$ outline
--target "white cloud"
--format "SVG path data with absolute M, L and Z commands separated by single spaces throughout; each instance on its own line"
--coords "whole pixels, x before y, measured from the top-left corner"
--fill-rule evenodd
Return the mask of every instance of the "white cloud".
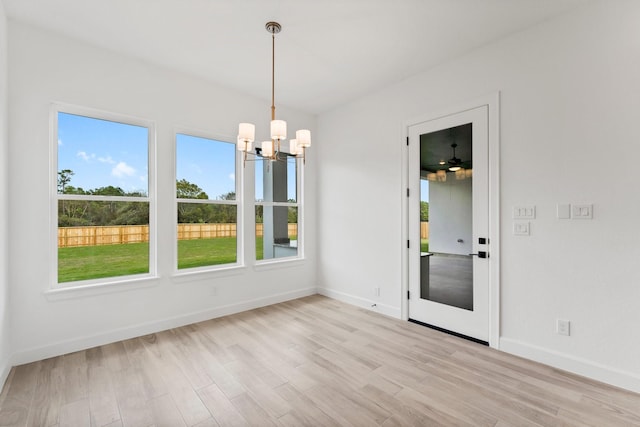
M 61 146 L 63 145 L 63 143 L 61 139 L 58 139 L 58 145 Z
M 228 176 L 231 181 L 235 181 L 235 175 L 234 173 L 230 173 Z
M 105 157 L 98 157 L 97 160 L 102 163 L 113 164 L 115 164 L 115 161 L 110 157 L 112 156 L 107 156 Z
M 120 178 L 126 176 L 133 176 L 136 172 L 136 170 L 132 167 L 128 165 L 124 162 L 119 162 L 112 170 L 112 175 Z
M 93 154 L 93 153 L 89 155 L 85 152 L 84 151 L 80 151 L 77 153 L 77 157 L 79 157 L 84 160 L 84 161 L 89 162 L 90 160 L 95 158 L 95 154 Z

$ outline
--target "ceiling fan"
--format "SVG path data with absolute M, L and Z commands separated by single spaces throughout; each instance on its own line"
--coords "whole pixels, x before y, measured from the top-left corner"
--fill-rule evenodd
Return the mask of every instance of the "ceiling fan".
M 453 152 L 453 157 L 447 161 L 449 165 L 448 170 L 452 172 L 455 172 L 463 168 L 462 167 L 463 161 L 459 158 L 456 157 L 455 150 L 457 146 L 456 142 L 451 144 L 451 145 Z
M 439 181 L 441 182 L 446 181 L 446 174 L 451 173 L 455 174 L 456 179 L 461 179 L 470 178 L 472 175 L 472 167 L 471 160 L 463 160 L 456 156 L 456 147 L 458 147 L 458 143 L 451 143 L 452 152 L 452 157 L 447 161 L 441 160 L 436 164 L 427 166 L 429 170 L 423 170 L 423 177 L 431 181 Z

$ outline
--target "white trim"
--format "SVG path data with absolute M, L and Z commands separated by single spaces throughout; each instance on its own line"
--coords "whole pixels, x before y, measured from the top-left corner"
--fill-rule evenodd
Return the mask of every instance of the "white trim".
M 238 205 L 237 199 L 233 200 L 209 199 L 199 199 L 179 198 L 175 198 L 176 203 L 203 204 L 232 205 L 230 206 Z
M 316 288 L 307 288 L 239 302 L 210 309 L 139 324 L 134 326 L 116 329 L 98 334 L 62 341 L 50 345 L 22 350 L 14 354 L 11 361 L 13 365 L 20 365 L 94 347 L 141 336 L 191 324 L 250 310 L 316 294 Z
M 286 257 L 274 258 L 263 260 L 257 260 L 253 266 L 254 271 L 263 271 L 276 269 L 283 268 L 290 268 L 302 266 L 307 261 L 298 256 L 293 257 Z
M 273 265 L 283 262 L 301 261 L 305 259 L 304 222 L 304 197 L 305 193 L 304 184 L 305 180 L 304 177 L 306 165 L 302 158 L 298 157 L 294 157 L 296 168 L 296 202 L 276 202 L 261 200 L 256 200 L 256 185 L 255 165 L 251 170 L 253 174 L 253 178 L 252 183 L 253 191 L 250 198 L 251 202 L 248 206 L 251 210 L 251 221 L 247 223 L 253 225 L 252 232 L 253 254 L 248 258 L 256 271 L 271 269 Z M 257 206 L 268 207 L 292 207 L 297 209 L 298 222 L 297 239 L 297 250 L 295 256 L 278 258 L 256 259 L 257 252 L 255 230 L 257 225 L 255 212 Z M 286 161 L 289 162 L 289 157 Z
M 146 274 L 142 275 L 138 275 L 120 276 L 102 279 L 68 282 L 72 285 L 60 286 L 55 288 L 46 290 L 44 294 L 47 299 L 53 301 L 58 300 L 80 298 L 90 295 L 99 295 L 117 292 L 121 292 L 150 287 L 157 285 L 159 277 L 154 275 Z
M 529 344 L 513 339 L 503 337 L 500 340 L 500 347 L 501 351 L 535 361 L 543 364 L 615 386 L 629 390 L 633 392 L 640 393 L 640 375 L 631 372 L 625 371 L 560 352 Z
M 317 293 L 321 295 L 359 307 L 383 314 L 397 319 L 401 319 L 401 308 L 383 304 L 378 301 L 368 299 L 327 288 L 318 288 Z
M 212 268 L 216 266 L 202 267 L 197 267 L 179 270 L 170 276 L 171 281 L 175 283 L 179 283 L 197 281 L 202 281 L 203 279 L 236 276 L 243 274 L 246 271 L 247 267 L 238 263 L 233 264 L 224 264 L 218 265 L 218 268 Z
M 71 200 L 82 201 L 87 200 L 91 201 L 108 202 L 133 202 L 150 203 L 150 197 L 128 196 L 115 196 L 93 195 L 62 194 L 57 194 L 57 200 Z
M 297 181 L 296 190 L 297 191 L 296 198 L 298 209 L 297 217 L 298 219 L 297 229 L 298 251 L 298 258 L 305 259 L 305 228 L 304 224 L 305 214 L 305 205 L 304 200 L 306 192 L 304 188 L 305 182 L 305 173 L 306 165 L 304 160 L 296 157 L 296 177 Z
M 256 205 L 280 207 L 299 207 L 299 204 L 296 202 L 276 202 L 260 201 L 256 201 L 255 204 Z
M 174 225 L 172 235 L 173 244 L 171 278 L 184 278 L 189 275 L 205 273 L 213 273 L 230 269 L 244 267 L 243 215 L 243 199 L 244 175 L 241 171 L 241 158 L 235 142 L 231 142 L 229 137 L 221 137 L 209 132 L 176 125 L 173 130 L 172 150 L 173 156 L 173 193 L 174 197 L 172 218 Z M 178 264 L 178 239 L 177 232 L 178 216 L 177 212 L 179 203 L 215 205 L 227 205 L 236 207 L 236 262 L 232 263 L 210 265 L 179 269 Z M 178 180 L 177 174 L 178 148 L 177 141 L 178 135 L 208 140 L 217 143 L 225 143 L 233 146 L 234 158 L 234 182 L 235 200 L 206 199 L 188 199 L 175 197 L 177 190 L 176 184 Z M 173 282 L 190 281 L 178 279 Z
M 49 126 L 49 145 L 50 207 L 49 212 L 51 261 L 49 267 L 50 281 L 44 294 L 51 294 L 55 291 L 79 288 L 83 294 L 99 289 L 104 285 L 118 284 L 127 281 L 132 282 L 157 278 L 157 179 L 156 172 L 157 152 L 156 148 L 157 136 L 155 121 L 138 117 L 87 107 L 57 102 L 53 102 L 50 107 Z M 115 276 L 84 281 L 58 282 L 58 204 L 59 200 L 83 200 L 149 203 L 149 249 L 148 272 L 137 275 Z M 57 189 L 58 165 L 58 113 L 62 113 L 146 128 L 148 133 L 147 146 L 147 158 L 148 180 L 147 197 L 94 196 L 64 195 L 59 194 Z M 103 289 L 98 293 L 104 293 Z
M 406 243 L 409 238 L 409 201 L 405 191 L 409 186 L 409 179 L 408 162 L 409 150 L 406 141 L 409 135 L 409 128 L 420 123 L 437 119 L 484 106 L 488 106 L 489 156 L 489 237 L 490 242 L 489 249 L 489 345 L 494 348 L 500 348 L 500 322 L 500 182 L 499 178 L 500 164 L 500 92 L 495 92 L 450 107 L 438 109 L 426 114 L 403 121 L 402 126 L 402 148 L 403 152 L 401 158 L 401 187 L 400 192 L 402 211 L 401 236 L 400 246 L 402 250 L 401 265 L 401 319 L 408 320 L 409 302 L 406 297 L 409 287 L 408 279 L 409 257 Z

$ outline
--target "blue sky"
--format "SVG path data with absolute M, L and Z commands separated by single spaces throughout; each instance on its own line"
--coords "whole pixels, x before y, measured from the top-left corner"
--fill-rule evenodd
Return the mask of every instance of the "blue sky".
M 176 143 L 176 174 L 177 180 L 185 179 L 190 182 L 196 184 L 206 192 L 210 199 L 217 199 L 222 195 L 235 191 L 235 144 L 181 134 L 177 134 Z
M 425 179 L 420 179 L 420 200 L 428 202 L 429 200 L 429 181 Z
M 111 185 L 119 187 L 128 192 L 137 191 L 148 193 L 148 130 L 144 127 L 124 124 L 59 112 L 58 117 L 58 170 L 71 169 L 74 173 L 69 184 L 87 190 Z M 210 199 L 215 199 L 224 194 L 235 191 L 235 162 L 236 148 L 235 144 L 182 134 L 177 134 L 176 139 L 176 180 L 184 179 L 197 185 L 206 192 Z M 262 184 L 262 161 L 256 161 L 256 199 L 260 201 L 263 197 Z M 295 178 L 288 180 L 288 199 L 295 199 Z M 288 168 L 290 177 L 295 177 L 295 161 L 290 158 Z M 248 167 L 254 162 L 246 162 Z
M 69 169 L 74 172 L 69 185 L 87 190 L 111 185 L 119 187 L 126 191 L 142 191 L 148 194 L 148 132 L 147 128 L 63 113 L 58 113 L 58 170 Z

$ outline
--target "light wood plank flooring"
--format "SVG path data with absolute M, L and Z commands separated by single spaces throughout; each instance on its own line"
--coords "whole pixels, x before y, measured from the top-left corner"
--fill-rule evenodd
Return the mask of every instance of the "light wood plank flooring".
M 561 426 L 595 426 L 640 425 L 640 396 L 481 346 L 415 324 L 399 321 L 317 295 L 134 339 L 123 341 L 14 368 L 0 396 L 0 425 L 5 426 L 256 426 Z

